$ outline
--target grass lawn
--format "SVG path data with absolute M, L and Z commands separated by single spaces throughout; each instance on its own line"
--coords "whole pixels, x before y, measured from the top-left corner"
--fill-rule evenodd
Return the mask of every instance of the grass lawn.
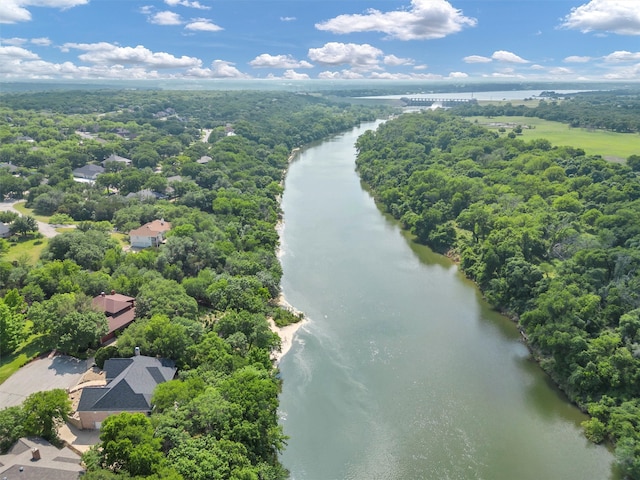
M 472 122 L 476 122 L 489 128 L 497 130 L 500 126 L 491 124 L 505 124 L 506 134 L 515 126 L 520 124 L 523 128 L 521 138 L 527 139 L 542 138 L 549 140 L 555 146 L 570 146 L 582 148 L 589 155 L 600 155 L 604 158 L 615 160 L 625 160 L 631 155 L 640 153 L 640 135 L 619 133 L 601 130 L 590 130 L 578 128 L 570 128 L 567 124 L 549 121 L 533 117 L 509 116 L 486 117 L 482 116 L 464 117 Z
M 10 354 L 1 353 L 0 360 L 0 384 L 2 383 L 20 368 L 30 361 L 38 356 L 45 351 L 41 341 L 42 337 L 41 335 L 32 335 L 14 352 Z M 30 328 L 29 324 L 24 328 Z
M 23 215 L 27 215 L 33 217 L 38 221 L 45 223 L 48 223 L 50 216 L 46 216 L 38 215 L 34 214 L 33 209 L 25 207 L 26 202 L 19 202 L 14 205 L 14 208 L 18 211 Z
M 21 238 L 16 242 L 10 242 L 10 246 L 9 250 L 5 256 L 4 259 L 8 261 L 17 261 L 23 258 L 28 258 L 31 265 L 35 264 L 38 260 L 42 251 L 46 246 L 48 242 L 48 238 Z
M 122 233 L 111 233 L 110 236 L 114 239 L 118 241 L 122 248 L 128 247 L 130 246 L 128 238 L 128 234 Z

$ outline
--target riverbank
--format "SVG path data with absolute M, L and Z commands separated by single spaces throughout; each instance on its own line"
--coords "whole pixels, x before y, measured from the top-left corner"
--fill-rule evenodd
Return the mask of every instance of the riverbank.
M 272 352 L 271 358 L 277 363 L 288 353 L 292 346 L 295 335 L 302 326 L 309 321 L 305 318 L 302 317 L 298 322 L 281 327 L 277 326 L 272 318 L 268 319 L 270 330 L 279 335 L 281 342 L 281 347 L 279 351 Z M 297 315 L 303 313 L 298 311 L 286 301 L 283 295 L 279 295 L 278 304 L 279 306 L 288 310 Z

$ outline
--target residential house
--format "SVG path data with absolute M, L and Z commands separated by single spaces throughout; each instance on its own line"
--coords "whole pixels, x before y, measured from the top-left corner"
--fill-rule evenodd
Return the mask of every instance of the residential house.
M 80 167 L 73 170 L 73 177 L 79 179 L 83 179 L 93 181 L 97 179 L 98 175 L 104 172 L 105 168 L 99 165 L 89 164 Z
M 0 238 L 7 238 L 12 235 L 11 234 L 9 226 L 1 222 L 0 223 Z
M 212 161 L 212 157 L 206 155 L 201 157 L 196 161 L 199 164 L 206 164 Z
M 114 338 L 117 332 L 122 330 L 132 323 L 135 319 L 135 298 L 119 294 L 112 290 L 110 294 L 102 293 L 91 300 L 94 307 L 104 312 L 107 317 L 108 325 L 108 332 L 101 339 L 101 343 L 103 344 Z
M 139 248 L 156 247 L 163 243 L 164 239 L 164 234 L 171 229 L 171 223 L 167 222 L 162 219 L 158 220 L 155 220 L 144 225 L 137 229 L 131 230 L 129 233 L 130 242 L 132 247 Z
M 0 455 L 0 478 L 4 479 L 41 480 L 78 480 L 84 472 L 79 455 L 68 447 L 59 449 L 43 439 L 35 437 L 20 438 L 5 455 Z
M 126 165 L 124 166 L 129 166 L 132 164 L 132 160 L 129 159 L 124 157 L 119 156 L 115 154 L 113 154 L 108 157 L 102 162 L 102 165 L 106 167 L 107 163 L 112 162 L 120 163 Z
M 156 192 L 150 189 L 145 189 L 135 192 L 131 192 L 127 194 L 125 198 L 130 199 L 136 199 L 142 202 L 153 200 L 157 200 L 167 198 L 166 194 Z
M 152 411 L 151 398 L 155 388 L 158 384 L 174 379 L 177 370 L 174 363 L 170 360 L 140 355 L 136 347 L 136 355 L 130 358 L 113 358 L 106 360 L 104 366 L 106 381 L 106 386 L 88 386 L 82 390 L 75 417 L 79 420 L 79 427 L 83 429 L 99 429 L 104 419 L 111 415 L 123 412 L 148 414 Z
M 9 173 L 14 174 L 19 170 L 19 166 L 14 165 L 10 162 L 6 163 L 7 162 L 0 162 L 0 169 L 7 169 Z

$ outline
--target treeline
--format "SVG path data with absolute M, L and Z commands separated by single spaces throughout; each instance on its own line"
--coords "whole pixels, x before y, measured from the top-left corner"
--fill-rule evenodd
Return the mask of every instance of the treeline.
M 636 91 L 625 91 L 627 92 L 587 93 L 573 95 L 561 100 L 541 100 L 537 106 L 533 107 L 521 105 L 515 106 L 509 103 L 502 105 L 491 105 L 467 104 L 455 107 L 456 113 L 463 116 L 527 116 L 565 123 L 575 128 L 596 129 L 602 129 L 622 133 L 640 133 L 640 94 Z
M 525 141 L 496 135 L 475 124 L 442 112 L 406 114 L 359 138 L 357 169 L 382 206 L 417 236 L 417 240 L 456 258 L 466 275 L 476 281 L 490 303 L 514 317 L 542 366 L 575 402 L 592 415 L 584 425 L 586 436 L 597 443 L 610 438 L 616 445 L 616 456 L 627 477 L 640 480 L 640 222 L 640 186 L 638 161 L 629 165 L 609 163 L 599 157 L 590 157 L 577 147 L 554 147 L 546 140 Z
M 4 96 L 0 114 L 0 145 L 2 197 L 24 198 L 37 214 L 75 220 L 76 228 L 49 239 L 35 265 L 27 256 L 9 261 L 5 257 L 31 235 L 28 230 L 0 242 L 0 342 L 5 363 L 26 352 L 56 350 L 78 356 L 94 355 L 99 366 L 109 357 L 131 357 L 137 345 L 144 354 L 174 360 L 179 368 L 179 378 L 161 385 L 154 395 L 152 416 L 119 414 L 102 423 L 101 443 L 84 457 L 90 471 L 82 478 L 245 479 L 283 479 L 288 475 L 277 458 L 286 441 L 278 422 L 277 410 L 280 382 L 270 354 L 280 347 L 279 337 L 270 330 L 266 319 L 273 316 L 281 325 L 299 320 L 297 316 L 277 306 L 282 272 L 276 255 L 281 183 L 294 142 L 314 140 L 382 114 L 380 109 L 336 105 L 315 97 L 276 93 L 114 92 L 110 91 Z M 117 345 L 95 350 L 107 327 L 104 314 L 93 309 L 91 297 L 110 290 L 136 298 L 136 321 L 118 337 Z M 173 225 L 163 246 L 134 253 L 124 251 L 123 233 L 155 219 L 163 219 Z M 72 168 L 97 164 L 113 153 L 131 157 L 132 165 L 110 163 L 94 184 L 73 181 Z M 1 411 L 0 446 L 5 447 L 27 431 L 20 426 L 29 409 Z M 70 406 L 60 401 L 58 418 L 66 418 Z M 213 128 L 208 142 L 202 142 L 202 128 Z M 154 196 L 126 196 L 147 188 Z M 103 114 L 67 114 L 89 109 Z M 55 429 L 43 432 L 55 443 Z M 16 215 L 5 214 L 2 219 L 17 222 Z

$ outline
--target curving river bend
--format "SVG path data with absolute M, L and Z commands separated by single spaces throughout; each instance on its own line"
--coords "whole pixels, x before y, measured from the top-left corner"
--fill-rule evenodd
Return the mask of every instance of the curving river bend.
M 478 479 L 493 480 L 600 480 L 617 478 L 612 469 L 613 456 L 606 448 L 588 443 L 578 424 L 586 418 L 560 394 L 529 356 L 513 323 L 489 309 L 472 283 L 466 280 L 449 261 L 410 241 L 394 222 L 384 216 L 361 185 L 355 170 L 355 141 L 365 130 L 375 128 L 379 122 L 367 124 L 307 149 L 289 166 L 282 203 L 285 224 L 281 235 L 283 276 L 282 288 L 287 301 L 304 312 L 310 320 L 298 333 L 292 349 L 279 363 L 284 384 L 280 400 L 282 423 L 290 439 L 281 459 L 295 480 L 414 480 Z

